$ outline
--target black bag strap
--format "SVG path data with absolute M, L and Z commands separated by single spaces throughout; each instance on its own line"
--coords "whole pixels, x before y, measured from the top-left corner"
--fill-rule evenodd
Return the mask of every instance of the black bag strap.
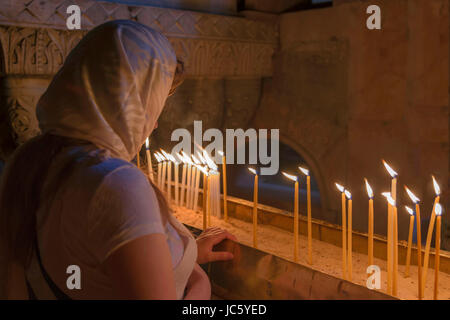
M 42 275 L 47 284 L 52 292 L 55 296 L 57 300 L 73 300 L 61 290 L 59 288 L 53 281 L 49 275 L 46 271 L 42 263 L 38 244 L 37 240 L 37 236 L 35 240 L 35 245 L 36 255 L 41 272 Z M 28 292 L 30 300 L 37 300 L 37 298 L 28 280 L 26 278 L 27 289 L 28 287 Z

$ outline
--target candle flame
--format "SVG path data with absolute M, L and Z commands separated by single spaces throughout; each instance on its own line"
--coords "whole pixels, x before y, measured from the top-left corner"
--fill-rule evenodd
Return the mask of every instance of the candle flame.
M 160 161 L 161 163 L 161 158 L 159 156 L 157 152 L 154 152 L 154 156 L 159 164 Z
M 419 203 L 420 201 L 419 197 L 418 199 L 405 185 L 405 189 L 408 195 L 415 204 Z
M 183 160 L 184 160 L 182 156 L 178 153 L 175 153 L 175 156 L 177 160 L 177 164 L 184 162 Z
M 351 199 L 352 197 L 351 193 L 347 190 L 343 191 L 345 192 L 345 197 L 346 195 L 347 199 Z
M 297 181 L 297 176 L 291 175 L 284 172 L 281 173 L 288 178 L 293 181 Z
M 389 204 L 394 207 L 396 206 L 396 201 L 394 200 L 389 192 L 385 192 L 381 194 L 384 196 L 385 196 Z
M 192 159 L 193 159 L 195 164 L 199 165 L 201 162 L 194 156 L 196 155 L 192 155 Z
M 405 207 L 406 211 L 410 214 L 408 215 L 412 215 L 410 216 L 414 215 L 414 211 L 409 207 L 405 205 Z
M 336 186 L 338 190 L 342 193 L 345 191 L 344 187 L 341 185 L 337 183 L 335 183 Z
M 159 155 L 161 159 L 161 161 L 166 161 L 166 158 L 163 154 L 159 153 Z
M 372 199 L 374 195 L 373 196 L 373 191 L 366 178 L 364 179 L 365 181 L 366 188 L 369 198 Z
M 217 166 L 214 162 L 209 156 L 207 152 L 205 151 L 207 150 L 203 150 L 203 157 L 204 157 L 207 164 L 209 168 L 215 171 L 219 168 Z
M 198 168 L 204 175 L 208 176 L 208 170 L 207 166 L 198 166 Z
M 176 163 L 176 161 L 175 156 L 174 158 L 171 154 L 167 154 L 167 156 L 168 160 L 174 163 Z
M 165 159 L 169 160 L 168 153 L 167 153 L 162 149 L 160 149 L 160 150 L 164 156 Z
M 253 168 L 248 168 L 249 171 L 255 175 L 257 175 L 257 173 L 255 169 Z
M 198 151 L 197 153 L 198 157 L 201 162 L 201 163 L 205 165 L 206 163 L 206 161 L 200 152 Z
M 223 157 L 224 156 L 224 152 L 220 150 L 217 151 L 219 155 Z
M 307 176 L 309 176 L 309 170 L 302 167 L 298 167 L 300 171 L 302 171 L 303 174 Z
M 146 145 L 146 149 L 149 149 L 149 139 L 147 136 L 145 144 Z
M 434 188 L 436 195 L 437 196 L 441 195 L 440 194 L 440 188 L 434 176 L 432 176 L 432 177 Z
M 192 164 L 192 162 L 189 156 L 183 151 L 181 151 L 183 158 L 183 162 L 187 164 Z
M 390 174 L 392 178 L 394 178 L 398 176 L 397 172 L 392 169 L 387 163 L 385 160 L 382 160 L 385 167 L 389 174 Z
M 442 207 L 440 203 L 437 203 L 435 207 L 435 213 L 437 216 L 441 216 L 442 214 Z

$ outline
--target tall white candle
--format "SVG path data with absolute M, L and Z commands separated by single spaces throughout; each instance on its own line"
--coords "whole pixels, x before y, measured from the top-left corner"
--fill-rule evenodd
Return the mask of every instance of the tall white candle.
M 152 182 L 154 181 L 153 172 L 151 157 L 151 156 L 149 148 L 149 138 L 147 138 L 145 143 L 146 147 L 146 152 L 147 164 L 148 174 Z

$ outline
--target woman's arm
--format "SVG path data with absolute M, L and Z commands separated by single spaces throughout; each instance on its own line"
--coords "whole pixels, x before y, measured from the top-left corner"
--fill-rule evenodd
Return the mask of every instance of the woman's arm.
M 207 275 L 201 267 L 196 263 L 186 286 L 186 294 L 184 300 L 209 300 L 211 297 L 211 286 L 210 281 Z
M 162 234 L 152 234 L 137 238 L 127 243 L 112 253 L 104 263 L 105 269 L 110 278 L 118 299 L 176 299 L 176 293 L 174 277 L 171 258 L 169 248 L 166 240 L 166 236 Z

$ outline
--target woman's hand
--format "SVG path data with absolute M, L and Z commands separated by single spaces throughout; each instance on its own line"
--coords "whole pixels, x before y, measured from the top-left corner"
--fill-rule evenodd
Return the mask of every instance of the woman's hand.
M 235 236 L 223 229 L 217 227 L 213 227 L 207 229 L 201 233 L 197 240 L 198 254 L 197 259 L 197 263 L 202 264 L 214 261 L 218 261 L 229 260 L 233 259 L 233 253 L 224 251 L 222 252 L 217 252 L 212 250 L 215 245 L 219 243 L 225 239 L 229 239 L 235 241 L 237 240 Z
M 209 279 L 207 275 L 201 267 L 196 263 L 186 285 L 186 294 L 183 300 L 209 300 L 211 297 L 211 287 Z

